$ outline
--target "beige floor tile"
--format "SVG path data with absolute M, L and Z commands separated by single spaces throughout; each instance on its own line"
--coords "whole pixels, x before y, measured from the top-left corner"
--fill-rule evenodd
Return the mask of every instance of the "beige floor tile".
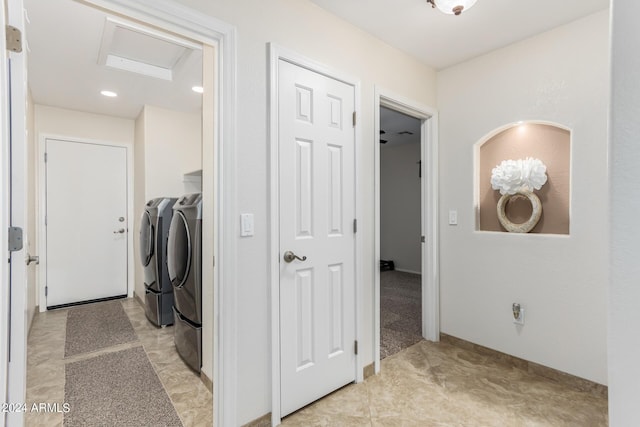
M 283 426 L 366 425 L 385 427 L 440 427 L 515 426 L 519 427 L 584 426 L 607 426 L 607 400 L 589 393 L 581 392 L 482 355 L 446 344 L 423 341 L 381 361 L 381 374 L 369 378 L 362 384 L 348 386 L 324 399 L 320 400 L 285 418 Z M 361 406 L 357 402 L 363 388 L 366 392 L 366 406 Z M 346 406 L 339 406 L 342 400 Z

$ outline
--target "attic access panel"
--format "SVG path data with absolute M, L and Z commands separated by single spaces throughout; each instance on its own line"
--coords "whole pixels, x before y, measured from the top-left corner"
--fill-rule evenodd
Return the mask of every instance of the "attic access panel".
M 105 22 L 98 60 L 98 64 L 122 70 L 171 81 L 173 80 L 174 75 L 194 50 L 201 50 L 201 46 L 188 40 L 146 27 L 108 17 Z

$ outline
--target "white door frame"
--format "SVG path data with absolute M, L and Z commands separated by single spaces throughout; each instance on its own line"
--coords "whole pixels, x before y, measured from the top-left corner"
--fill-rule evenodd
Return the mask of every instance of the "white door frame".
M 209 176 L 211 180 L 203 181 L 203 191 L 212 194 L 213 220 L 212 229 L 203 231 L 214 236 L 212 244 L 203 246 L 203 259 L 213 270 L 209 278 L 214 284 L 214 327 L 211 336 L 204 339 L 213 339 L 214 425 L 236 425 L 236 393 L 237 383 L 236 350 L 237 346 L 236 325 L 236 239 L 238 227 L 236 220 L 236 173 L 234 168 L 236 152 L 236 31 L 234 27 L 215 18 L 170 0 L 74 0 L 82 3 L 91 5 L 174 32 L 215 48 L 215 79 L 214 86 L 216 94 L 212 108 L 203 108 L 203 112 L 212 113 L 203 120 L 215 122 L 215 130 L 211 141 L 203 141 L 203 145 L 212 147 L 203 148 L 203 176 Z M 214 253 L 217 258 L 214 265 Z
M 0 37 L 0 47 L 2 59 L 0 63 L 0 164 L 0 195 L 1 199 L 0 222 L 0 242 L 8 241 L 9 213 L 9 132 L 8 128 L 9 124 L 8 112 L 9 102 L 7 95 L 7 71 L 6 62 L 7 54 L 5 37 Z M 10 312 L 9 295 L 9 269 L 7 263 L 1 262 L 0 267 L 0 403 L 7 403 L 8 371 L 8 355 L 9 324 L 7 320 Z M 5 0 L 0 6 L 0 26 L 5 29 Z M 1 260 L 9 258 L 8 247 L 3 244 L 0 248 Z M 0 417 L 0 427 L 4 427 L 6 417 L 3 413 Z
M 45 156 L 47 139 L 52 139 L 71 142 L 125 148 L 126 152 L 126 167 L 127 175 L 126 180 L 127 202 L 127 260 L 127 297 L 133 297 L 134 283 L 134 264 L 136 260 L 133 247 L 134 239 L 134 211 L 133 190 L 134 186 L 133 179 L 133 148 L 132 144 L 69 136 L 47 133 L 37 135 L 39 141 L 37 150 L 38 166 L 38 222 L 39 263 L 40 271 L 38 283 L 39 311 L 44 313 L 47 309 L 45 290 L 47 283 L 47 237 L 45 221 L 47 202 L 46 167 Z
M 280 316 L 280 295 L 279 282 L 280 278 L 279 215 L 279 174 L 278 155 L 279 151 L 278 132 L 278 61 L 282 60 L 334 79 L 354 87 L 356 117 L 360 116 L 360 83 L 357 79 L 312 60 L 304 56 L 275 44 L 269 42 L 269 189 L 269 271 L 271 311 L 271 360 L 272 378 L 271 421 L 273 426 L 279 425 L 281 421 Z M 356 278 L 355 295 L 356 340 L 360 342 L 362 335 L 360 317 L 362 311 L 362 232 L 357 232 L 356 237 L 355 273 Z M 362 155 L 360 121 L 356 120 L 355 133 L 355 183 L 356 201 L 355 216 L 358 222 L 362 223 L 360 216 L 362 201 L 359 174 Z M 356 371 L 354 376 L 357 382 L 363 381 L 362 360 L 361 355 L 356 355 Z
M 375 245 L 373 266 L 374 270 L 374 364 L 375 374 L 380 372 L 380 204 L 380 107 L 386 107 L 421 120 L 421 162 L 424 180 L 420 190 L 422 194 L 421 223 L 422 235 L 426 237 L 422 247 L 422 336 L 429 341 L 439 341 L 439 250 L 438 217 L 438 113 L 434 108 L 428 107 L 382 88 L 376 86 L 374 95 L 375 109 L 374 185 L 375 199 L 374 239 Z
M 10 185 L 11 197 L 10 225 L 23 228 L 23 249 L 11 254 L 10 331 L 10 360 L 8 366 L 8 374 L 7 401 L 15 403 L 26 402 L 26 351 L 28 328 L 27 310 L 26 241 L 28 236 L 26 174 L 27 151 L 26 140 L 26 103 L 27 91 L 26 48 L 24 42 L 22 53 L 9 53 L 11 81 L 10 85 L 11 101 L 10 116 L 11 142 L 11 181 Z M 23 0 L 10 0 L 6 2 L 7 8 L 6 23 L 18 28 L 23 35 L 25 30 Z M 23 426 L 23 414 L 19 412 L 8 412 L 6 420 L 8 426 Z M 7 51 L 3 50 L 4 59 Z M 2 97 L 6 97 L 4 90 Z

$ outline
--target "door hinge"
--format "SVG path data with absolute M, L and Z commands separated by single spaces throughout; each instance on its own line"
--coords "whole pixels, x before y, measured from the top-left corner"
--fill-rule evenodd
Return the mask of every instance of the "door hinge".
M 216 263 L 215 262 L 215 256 L 213 256 L 212 261 L 212 265 L 214 268 Z
M 44 222 L 45 226 L 49 225 L 47 223 L 47 217 L 45 214 Z
M 48 296 L 48 286 L 45 286 L 45 296 Z
M 424 243 L 425 243 L 426 239 L 425 236 L 421 236 L 421 242 Z
M 44 162 L 46 163 L 48 160 L 48 153 L 45 152 L 44 155 Z
M 352 115 L 352 119 L 353 127 L 357 126 L 356 125 L 356 112 L 354 111 Z
M 358 342 L 356 339 L 354 342 L 354 351 L 355 355 L 358 355 Z
M 356 233 L 357 233 L 357 219 L 354 219 L 353 222 L 353 232 Z
M 21 31 L 17 28 L 10 25 L 6 25 L 5 29 L 6 45 L 7 50 L 18 53 L 22 52 L 22 36 Z
M 23 232 L 22 228 L 18 227 L 8 227 L 8 248 L 9 252 L 13 252 L 22 250 L 23 246 Z

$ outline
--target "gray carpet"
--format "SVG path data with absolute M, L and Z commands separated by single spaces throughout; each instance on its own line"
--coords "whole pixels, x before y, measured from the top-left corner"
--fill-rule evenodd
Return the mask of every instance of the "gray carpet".
M 70 406 L 70 411 L 64 415 L 64 427 L 133 426 L 183 426 L 171 402 L 142 347 L 134 347 L 126 350 L 105 354 L 84 360 L 67 364 L 65 370 L 65 400 Z
M 65 352 L 65 357 L 91 352 L 115 345 L 136 341 L 137 337 L 133 328 L 122 306 L 121 302 L 116 300 L 79 306 L 70 309 L 67 318 Z
M 381 271 L 380 286 L 381 345 L 380 352 L 381 359 L 396 353 L 422 340 L 421 329 L 421 275 L 394 271 Z

